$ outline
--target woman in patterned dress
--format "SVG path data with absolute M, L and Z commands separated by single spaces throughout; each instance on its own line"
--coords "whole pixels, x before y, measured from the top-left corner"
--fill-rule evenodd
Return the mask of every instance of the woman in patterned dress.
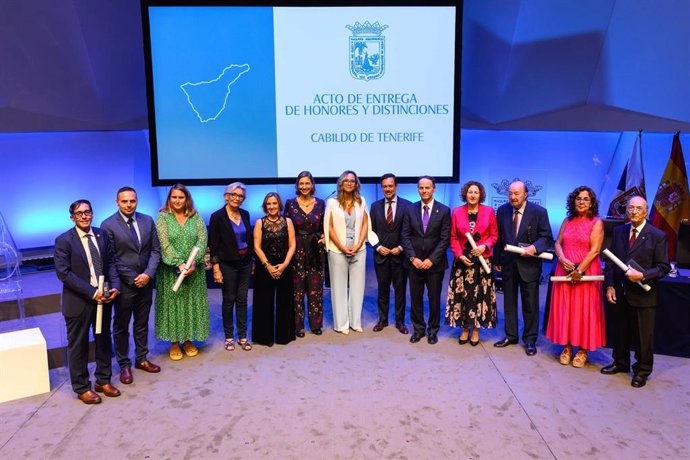
M 172 342 L 169 355 L 172 360 L 182 359 L 183 355 L 179 343 L 183 342 L 184 353 L 190 357 L 198 355 L 198 349 L 191 341 L 204 341 L 208 338 L 210 325 L 208 297 L 204 267 L 204 256 L 207 244 L 207 233 L 204 221 L 196 210 L 189 190 L 182 183 L 171 186 L 164 206 L 160 210 L 156 223 L 157 230 L 161 246 L 161 262 L 158 267 L 156 280 L 155 323 L 155 334 L 158 339 Z M 177 292 L 173 292 L 172 288 L 193 247 L 198 247 L 199 251 L 191 267 Z
M 555 343 L 565 346 L 559 358 L 560 364 L 567 365 L 572 361 L 572 366 L 580 368 L 584 366 L 588 357 L 588 351 L 605 345 L 605 335 L 602 282 L 580 282 L 582 276 L 603 275 L 599 255 L 604 237 L 604 224 L 598 217 L 598 203 L 595 192 L 587 186 L 579 186 L 570 193 L 567 200 L 567 216 L 562 225 L 554 247 L 558 260 L 555 276 L 570 276 L 571 282 L 557 282 L 553 285 L 549 317 L 546 336 Z M 573 357 L 573 346 L 580 346 L 577 354 Z
M 211 215 L 209 227 L 209 247 L 214 281 L 222 285 L 222 318 L 225 338 L 224 347 L 227 351 L 235 350 L 233 315 L 237 321 L 238 344 L 244 351 L 249 351 L 253 348 L 247 338 L 247 315 L 248 293 L 252 265 L 253 237 L 249 213 L 240 207 L 246 197 L 246 186 L 239 181 L 228 185 L 224 192 L 225 205 Z
M 463 328 L 459 340 L 459 345 L 469 343 L 473 346 L 479 345 L 479 330 L 483 328 L 494 328 L 496 324 L 496 296 L 492 274 L 484 271 L 477 257 L 482 254 L 491 270 L 491 261 L 492 249 L 498 238 L 497 222 L 492 208 L 481 204 L 486 198 L 485 190 L 481 182 L 469 181 L 461 188 L 461 197 L 466 204 L 453 210 L 451 231 L 450 246 L 455 257 L 450 278 L 446 310 L 446 325 Z M 473 249 L 466 236 L 467 231 L 472 235 L 477 247 Z M 471 332 L 471 338 L 467 338 Z
M 316 191 L 313 177 L 309 171 L 303 171 L 298 176 L 296 182 L 296 198 L 287 200 L 285 207 L 285 217 L 291 219 L 295 228 L 296 242 L 296 249 L 293 259 L 293 292 L 294 312 L 297 337 L 304 337 L 305 333 L 304 322 L 305 318 L 304 299 L 306 294 L 308 318 L 310 329 L 315 335 L 321 335 L 323 324 L 323 287 L 324 265 L 323 261 L 324 247 L 324 240 L 323 223 L 325 208 L 324 201 L 314 196 Z
M 278 193 L 270 192 L 265 196 L 262 207 L 266 215 L 255 223 L 253 234 L 257 265 L 254 278 L 254 287 L 252 321 L 252 340 L 257 343 L 271 347 L 274 343 L 286 345 L 295 339 L 295 329 L 291 263 L 295 250 L 295 234 L 292 222 L 289 218 L 280 215 L 284 205 Z

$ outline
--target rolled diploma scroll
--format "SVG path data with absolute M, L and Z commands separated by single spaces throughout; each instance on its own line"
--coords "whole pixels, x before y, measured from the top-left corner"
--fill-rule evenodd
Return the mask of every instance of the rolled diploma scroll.
M 95 330 L 95 334 L 101 334 L 102 329 L 103 306 L 102 302 L 98 302 L 97 305 L 96 317 Z M 103 293 L 104 283 L 104 275 L 100 275 L 98 278 L 98 289 Z
M 485 258 L 480 254 L 478 257 L 480 263 L 485 272 L 488 274 L 491 272 L 490 268 L 489 268 Z M 470 232 L 466 232 L 465 235 L 467 238 L 472 248 L 476 250 L 477 246 Z
M 177 292 L 188 270 L 190 269 L 193 262 L 199 251 L 198 247 L 194 246 L 191 251 L 187 260 L 181 272 L 172 288 L 173 292 Z
M 604 281 L 604 275 L 590 275 L 588 276 L 582 276 L 579 281 Z M 573 281 L 571 277 L 567 276 L 550 276 L 550 280 L 554 282 L 568 282 Z
M 612 253 L 608 249 L 604 249 L 602 252 L 616 265 L 624 272 L 627 272 L 630 268 Z M 652 287 L 644 283 L 640 282 L 642 281 L 637 281 L 638 285 L 648 292 Z
M 524 248 L 508 244 L 506 244 L 503 250 L 510 252 L 518 254 L 522 254 L 526 251 Z M 535 257 L 547 260 L 553 260 L 553 254 L 547 252 L 543 252 L 535 255 Z

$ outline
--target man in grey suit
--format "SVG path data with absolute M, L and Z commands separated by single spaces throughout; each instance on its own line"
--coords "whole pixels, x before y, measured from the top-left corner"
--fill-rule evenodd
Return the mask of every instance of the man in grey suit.
M 664 232 L 652 226 L 646 219 L 648 212 L 646 199 L 637 196 L 630 199 L 627 206 L 627 213 L 630 223 L 614 227 L 611 245 L 611 252 L 630 267 L 624 271 L 607 260 L 605 275 L 606 297 L 609 302 L 614 304 L 615 332 L 613 343 L 613 363 L 601 369 L 602 374 L 608 375 L 630 371 L 630 348 L 631 340 L 635 345 L 635 356 L 636 362 L 633 366 L 634 376 L 630 384 L 636 388 L 643 387 L 652 371 L 655 318 L 655 308 L 657 301 L 657 280 L 667 274 L 670 269 L 668 258 L 667 237 Z M 652 287 L 646 291 L 636 283 L 642 282 Z
M 509 202 L 499 207 L 497 211 L 497 220 L 499 237 L 496 245 L 495 262 L 496 270 L 502 273 L 504 292 L 505 338 L 493 345 L 500 348 L 518 343 L 518 289 L 520 293 L 524 325 L 522 337 L 526 347 L 526 354 L 531 357 L 537 353 L 536 343 L 539 325 L 539 281 L 542 269 L 542 261 L 534 255 L 547 250 L 553 243 L 552 231 L 546 209 L 527 200 L 529 190 L 522 181 L 515 181 L 509 185 Z M 523 247 L 526 251 L 522 256 L 503 250 L 506 244 Z
M 405 314 L 407 271 L 403 266 L 404 258 L 404 252 L 401 239 L 404 212 L 411 203 L 397 195 L 397 180 L 395 174 L 387 173 L 382 176 L 380 184 L 385 197 L 372 203 L 370 212 L 372 229 L 379 238 L 379 242 L 374 247 L 374 256 L 375 268 L 378 284 L 378 303 L 379 319 L 372 331 L 377 332 L 388 326 L 388 319 L 391 283 L 393 287 L 395 303 L 395 320 L 396 328 L 400 333 L 405 334 L 409 332 L 405 324 Z
M 160 372 L 160 367 L 148 360 L 148 333 L 149 316 L 152 302 L 153 278 L 160 260 L 160 245 L 154 221 L 150 216 L 136 212 L 137 204 L 137 193 L 132 187 L 123 187 L 117 191 L 116 203 L 119 209 L 102 223 L 101 227 L 106 233 L 116 255 L 116 264 L 121 283 L 121 294 L 116 301 L 113 328 L 113 333 L 116 357 L 120 368 L 120 381 L 125 385 L 133 382 L 129 352 L 129 324 L 133 316 L 133 332 L 135 347 L 135 368 L 151 373 Z
M 448 264 L 447 256 L 451 227 L 450 209 L 434 199 L 435 181 L 431 176 L 422 176 L 418 181 L 418 190 L 421 200 L 407 207 L 404 218 L 402 233 L 402 245 L 404 249 L 409 276 L 409 285 L 411 304 L 411 318 L 414 330 L 409 342 L 417 344 L 426 334 L 428 343 L 432 345 L 438 342 L 437 334 L 440 327 L 441 298 L 443 277 Z M 429 306 L 428 326 L 424 320 L 423 295 L 426 286 Z

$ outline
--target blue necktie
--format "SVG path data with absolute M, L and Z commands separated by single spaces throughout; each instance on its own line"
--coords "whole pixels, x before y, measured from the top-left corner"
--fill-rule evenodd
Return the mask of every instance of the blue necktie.
M 96 278 L 103 275 L 103 266 L 101 257 L 99 252 L 95 245 L 91 234 L 86 234 L 87 239 L 89 251 L 91 255 L 91 260 L 93 265 Z
M 136 230 L 134 226 L 134 221 L 131 217 L 127 219 L 127 224 L 130 230 L 131 235 L 135 246 L 138 250 L 140 244 Z

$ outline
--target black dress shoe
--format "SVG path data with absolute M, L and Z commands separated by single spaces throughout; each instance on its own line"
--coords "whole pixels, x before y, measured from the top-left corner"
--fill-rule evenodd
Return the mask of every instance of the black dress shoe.
M 633 378 L 631 382 L 631 386 L 635 388 L 640 388 L 646 385 L 646 381 L 647 379 L 646 377 L 640 374 L 636 374 Z
M 396 329 L 402 334 L 408 334 L 409 332 L 408 328 L 404 324 L 400 323 L 402 324 L 396 324 Z
M 527 342 L 525 351 L 528 356 L 532 356 L 536 355 L 537 351 L 537 348 L 535 343 L 528 343 Z
M 609 365 L 602 368 L 601 367 L 600 373 L 604 374 L 605 375 L 611 375 L 619 373 L 628 373 L 629 371 L 628 369 L 614 363 Z
M 312 333 L 315 335 L 322 335 L 322 333 L 323 333 L 321 328 L 316 328 L 312 330 Z
M 517 344 L 519 340 L 515 339 L 510 339 L 506 337 L 500 341 L 494 343 L 494 347 L 502 348 L 511 345 Z
M 432 345 L 437 343 L 438 341 L 437 335 L 436 334 L 432 334 L 428 336 L 428 343 Z
M 303 329 L 302 331 L 300 331 L 296 332 L 296 336 L 300 338 L 301 338 L 305 337 L 305 333 Z
M 414 332 L 411 337 L 410 340 L 411 343 L 416 343 L 420 341 L 423 336 L 424 335 L 421 335 L 416 332 Z
M 388 326 L 388 324 L 382 321 L 380 321 L 374 326 L 373 331 L 375 332 L 379 332 L 383 330 L 384 328 Z

